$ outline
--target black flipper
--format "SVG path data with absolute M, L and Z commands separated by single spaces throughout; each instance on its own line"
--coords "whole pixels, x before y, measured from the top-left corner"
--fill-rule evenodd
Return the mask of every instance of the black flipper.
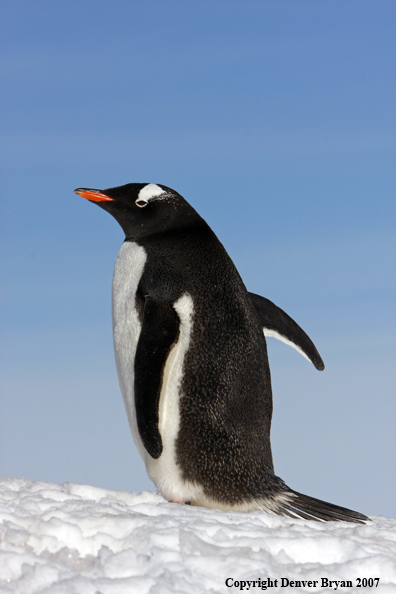
M 171 347 L 177 340 L 179 333 L 179 318 L 170 303 L 163 301 L 156 301 L 150 297 L 146 297 L 143 317 L 143 321 L 135 358 L 135 404 L 138 430 L 144 446 L 152 458 L 156 459 L 160 457 L 163 448 L 158 426 L 159 420 L 159 403 L 164 367 Z
M 290 503 L 284 503 L 281 508 L 276 512 L 280 515 L 286 515 L 290 517 L 319 521 L 341 521 L 364 524 L 365 522 L 370 521 L 368 517 L 358 512 L 342 507 L 290 490 L 288 491 L 292 496 Z
M 308 358 L 319 371 L 324 369 L 324 363 L 315 346 L 309 337 L 295 321 L 291 317 L 269 300 L 259 295 L 252 293 L 248 294 L 255 308 L 265 335 L 265 330 L 272 332 L 275 337 L 279 337 L 279 339 L 291 344 L 293 346 Z

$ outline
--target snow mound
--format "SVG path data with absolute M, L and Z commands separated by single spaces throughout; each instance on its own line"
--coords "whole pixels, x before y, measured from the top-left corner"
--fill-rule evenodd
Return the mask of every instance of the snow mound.
M 338 589 L 342 592 L 359 592 L 372 591 L 392 594 L 396 593 L 396 520 L 376 516 L 366 525 L 337 522 L 324 523 L 286 518 L 258 511 L 249 513 L 225 512 L 169 503 L 161 496 L 151 492 L 129 493 L 67 483 L 59 485 L 44 482 L 2 478 L 0 484 L 0 593 L 41 594 L 160 594 L 245 591 L 258 592 L 268 586 L 268 592 L 326 592 Z M 357 578 L 380 578 L 378 587 L 358 587 Z M 336 580 L 331 585 L 321 579 Z M 246 584 L 254 579 L 256 584 Z

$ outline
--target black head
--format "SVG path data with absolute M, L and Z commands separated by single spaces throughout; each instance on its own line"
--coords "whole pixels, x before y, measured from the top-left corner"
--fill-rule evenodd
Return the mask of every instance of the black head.
M 93 202 L 114 216 L 124 231 L 127 239 L 136 240 L 183 226 L 189 225 L 201 219 L 195 210 L 175 191 L 163 185 L 142 183 L 132 183 L 121 186 L 102 190 L 79 188 L 73 192 Z

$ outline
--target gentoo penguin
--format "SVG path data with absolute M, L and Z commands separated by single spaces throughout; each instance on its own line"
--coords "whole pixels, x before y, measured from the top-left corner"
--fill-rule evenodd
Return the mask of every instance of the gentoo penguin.
M 112 214 L 125 232 L 125 240 L 116 259 L 112 292 L 113 338 L 118 377 L 132 434 L 151 478 L 161 493 L 170 501 L 226 510 L 248 511 L 258 509 L 286 516 L 316 520 L 341 520 L 360 523 L 368 519 L 362 514 L 303 495 L 289 488 L 274 472 L 270 441 L 270 429 L 272 413 L 272 391 L 265 335 L 277 336 L 294 346 L 320 370 L 324 368 L 323 361 L 311 340 L 289 316 L 269 300 L 248 292 L 236 268 L 215 234 L 183 197 L 169 187 L 159 184 L 132 183 L 103 190 L 80 188 L 74 191 Z

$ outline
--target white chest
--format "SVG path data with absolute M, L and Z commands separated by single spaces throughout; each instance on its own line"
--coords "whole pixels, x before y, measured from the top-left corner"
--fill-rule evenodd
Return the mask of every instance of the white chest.
M 134 440 L 141 456 L 145 461 L 146 452 L 141 441 L 137 427 L 134 394 L 134 363 L 137 345 L 141 329 L 141 325 L 135 305 L 135 297 L 147 257 L 145 250 L 135 243 L 125 242 L 118 253 L 113 274 L 112 302 L 113 339 L 116 364 L 119 382 L 130 427 Z

